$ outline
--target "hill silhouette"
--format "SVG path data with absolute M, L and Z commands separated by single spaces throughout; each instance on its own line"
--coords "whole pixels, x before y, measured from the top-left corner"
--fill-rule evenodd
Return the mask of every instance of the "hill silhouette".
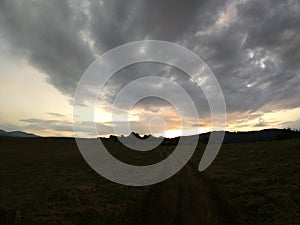
M 36 135 L 31 133 L 27 133 L 22 131 L 13 131 L 9 132 L 2 130 L 0 130 L 0 136 L 15 137 L 38 137 L 40 137 Z
M 300 130 L 293 130 L 288 128 L 286 129 L 266 129 L 258 131 L 235 132 L 226 131 L 225 134 L 223 143 L 226 144 L 235 143 L 258 142 L 267 141 L 282 140 L 296 138 L 300 138 Z M 155 137 L 149 134 L 142 136 L 137 133 L 133 132 L 126 136 L 119 136 L 122 138 L 131 138 L 135 137 L 142 140 L 146 140 L 150 137 L 160 139 L 164 137 Z M 176 145 L 181 137 L 175 137 L 173 138 L 164 138 L 162 145 Z M 212 132 L 205 133 L 199 134 L 199 142 L 207 144 L 209 139 L 209 137 Z M 107 140 L 112 140 L 117 141 L 119 137 L 111 134 L 109 138 L 101 138 Z M 191 137 L 193 136 L 185 136 L 185 138 Z M 212 131 L 215 132 L 221 132 L 219 131 Z
M 256 142 L 266 141 L 281 140 L 296 138 L 300 138 L 300 130 L 293 130 L 289 128 L 285 129 L 266 129 L 258 131 L 234 132 L 225 131 L 225 134 L 223 144 L 233 143 Z M 110 135 L 109 138 L 100 138 L 104 140 L 108 140 L 117 141 L 118 137 L 125 138 L 131 138 L 135 137 L 141 140 L 149 140 L 150 137 L 160 139 L 164 137 L 155 137 L 150 134 L 145 135 L 141 135 L 135 132 L 131 132 L 128 136 L 123 136 L 125 135 L 120 136 Z M 0 136 L 15 137 L 40 137 L 32 133 L 28 133 L 21 131 L 13 131 L 9 132 L 0 129 Z M 173 138 L 164 138 L 162 145 L 176 145 L 178 142 L 180 137 L 175 137 Z M 208 143 L 209 137 L 212 132 L 199 134 L 199 141 L 203 143 Z M 185 136 L 188 138 L 193 136 Z M 221 132 L 219 131 L 212 131 L 215 132 Z

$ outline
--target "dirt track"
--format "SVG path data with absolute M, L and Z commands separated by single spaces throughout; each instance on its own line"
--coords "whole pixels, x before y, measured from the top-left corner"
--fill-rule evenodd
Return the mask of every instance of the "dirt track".
M 157 197 L 148 200 L 144 203 L 151 205 L 151 210 L 146 210 L 143 214 L 145 224 L 183 225 L 218 225 L 216 224 L 224 225 L 228 224 L 233 225 L 236 223 L 232 220 L 232 216 L 225 204 L 220 199 L 210 185 L 208 181 L 201 176 L 194 164 L 188 163 L 180 172 L 171 178 L 157 185 L 152 186 L 151 189 L 152 195 Z

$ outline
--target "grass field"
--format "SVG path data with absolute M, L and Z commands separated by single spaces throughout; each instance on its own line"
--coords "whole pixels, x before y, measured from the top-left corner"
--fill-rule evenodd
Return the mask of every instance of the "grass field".
M 229 144 L 223 145 L 222 149 L 216 160 L 208 170 L 204 172 L 204 175 L 227 203 L 229 208 L 234 212 L 233 216 L 237 220 L 239 224 L 266 224 L 275 225 L 273 224 L 291 225 L 300 224 L 300 139 L 292 139 L 283 141 L 263 142 L 241 144 Z
M 196 169 L 205 146 L 200 143 L 190 163 L 185 166 L 180 172 L 168 180 L 151 186 L 141 187 L 130 187 L 113 183 L 96 174 L 84 161 L 73 139 L 61 138 L 9 138 L 0 137 L 0 224 L 54 225 L 89 224 L 206 224 L 292 225 L 300 224 L 300 148 L 300 139 L 242 144 L 224 144 L 216 160 L 205 172 L 199 173 Z M 171 146 L 164 146 L 150 152 L 134 153 L 130 151 L 126 151 L 117 143 L 108 142 L 107 145 L 114 155 L 126 162 L 138 165 L 153 163 L 160 160 L 174 148 Z

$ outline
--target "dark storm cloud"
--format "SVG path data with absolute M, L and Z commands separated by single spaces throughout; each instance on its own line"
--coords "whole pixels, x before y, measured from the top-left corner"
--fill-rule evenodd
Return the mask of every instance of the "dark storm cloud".
M 281 59 L 283 64 L 288 67 L 295 67 L 299 68 L 300 52 L 299 51 L 300 41 L 299 37 L 300 33 L 300 8 L 299 1 L 294 0 L 284 1 L 276 0 L 271 2 L 265 1 L 252 0 L 247 2 L 248 3 L 237 6 L 240 17 L 244 18 L 241 23 L 247 33 L 248 31 L 248 38 L 245 44 L 245 47 L 253 48 L 262 47 L 265 49 L 269 50 L 278 55 Z
M 193 0 L 181 1 L 167 0 L 163 1 L 157 0 L 148 1 L 144 0 L 138 1 L 127 1 L 111 0 L 109 1 L 93 1 L 90 5 L 91 18 L 90 23 L 92 36 L 96 41 L 96 47 L 101 50 L 107 50 L 122 44 L 133 41 L 137 41 L 147 39 L 156 39 L 170 41 L 181 41 L 185 33 L 189 32 L 189 29 L 193 26 L 195 21 L 200 14 L 204 15 L 201 22 L 196 26 L 201 26 L 201 24 L 206 23 L 214 16 L 209 14 L 209 12 L 202 9 L 210 2 L 206 0 Z
M 76 13 L 70 6 L 67 1 L 53 0 L 55 1 L 17 1 L 5 0 L 0 2 L 0 26 L 3 36 L 2 38 L 10 44 L 13 52 L 22 57 L 26 57 L 32 65 L 47 73 L 49 77 L 48 81 L 65 94 L 72 94 L 77 82 L 84 71 L 93 60 L 93 55 L 88 44 L 84 41 L 80 35 L 80 31 L 84 29 L 86 17 L 83 13 Z
M 174 1 L 170 0 L 162 1 L 122 1 L 118 0 L 96 1 L 13 1 L 5 0 L 0 2 L 0 25 L 2 36 L 10 46 L 15 54 L 28 59 L 32 65 L 48 74 L 48 81 L 65 94 L 72 96 L 77 83 L 83 72 L 96 56 L 114 47 L 127 42 L 148 39 L 158 39 L 180 43 L 196 52 L 199 56 L 203 57 L 214 72 L 224 91 L 228 112 L 253 112 L 267 105 L 276 105 L 276 109 L 299 107 L 300 66 L 300 3 L 296 0 L 281 1 L 267 0 L 263 1 L 259 0 L 223 1 L 219 0 L 205 1 Z M 128 83 L 142 74 L 149 75 L 154 74 L 168 78 L 172 77 L 187 90 L 194 100 L 206 106 L 205 97 L 182 73 L 163 66 L 155 68 L 145 65 L 126 69 L 120 72 L 119 77 L 112 80 L 103 94 L 102 98 L 110 104 L 118 91 Z M 148 105 L 159 104 L 156 99 L 143 102 L 145 109 L 154 110 Z M 154 88 L 150 87 L 142 87 L 136 92 L 142 92 L 144 88 Z M 168 92 L 168 87 L 164 87 L 163 91 Z
M 299 99 L 299 91 L 297 87 L 300 83 L 299 63 L 299 51 L 295 50 L 300 48 L 300 15 L 299 2 L 295 1 L 262 1 L 250 0 L 242 2 L 230 2 L 226 7 L 232 6 L 236 14 L 232 13 L 233 19 L 230 23 L 218 27 L 214 24 L 205 31 L 199 32 L 197 36 L 191 40 L 197 42 L 199 46 L 198 54 L 202 54 L 217 76 L 225 94 L 226 101 L 229 111 L 254 111 L 268 104 L 291 99 Z M 285 107 L 296 107 L 293 104 Z
M 156 76 L 171 79 L 188 93 L 195 103 L 195 105 L 199 112 L 203 109 L 205 109 L 202 113 L 203 117 L 207 116 L 209 112 L 207 100 L 199 87 L 194 83 L 190 81 L 190 77 L 188 75 L 181 71 L 168 65 L 157 63 L 150 63 L 146 62 L 146 63 L 133 64 L 117 72 L 111 79 L 99 97 L 104 101 L 99 104 L 108 103 L 108 107 L 113 104 L 117 94 L 131 82 L 136 79 L 151 76 Z M 181 105 L 187 105 L 186 109 L 189 110 L 189 102 L 183 101 L 181 91 L 175 86 L 170 86 L 166 80 L 158 80 L 160 81 L 150 83 L 146 81 L 135 87 L 134 91 L 131 95 L 127 97 L 128 101 L 146 90 L 154 90 L 155 95 L 164 97 L 166 99 L 150 97 L 138 102 L 138 107 L 153 113 L 167 106 L 171 107 L 170 102 L 167 101 L 171 96 L 178 95 L 177 102 Z M 128 102 L 122 101 L 119 108 L 123 108 L 127 106 Z

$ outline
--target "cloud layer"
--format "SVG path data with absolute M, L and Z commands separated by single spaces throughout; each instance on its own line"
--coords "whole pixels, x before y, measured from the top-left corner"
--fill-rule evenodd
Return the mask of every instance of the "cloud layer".
M 196 0 L 180 1 L 167 0 L 163 1 L 156 0 L 126 1 L 117 0 L 97 1 L 62 1 L 58 0 L 50 1 L 23 1 L 5 0 L 0 2 L 0 42 L 16 57 L 27 59 L 31 65 L 48 74 L 48 81 L 67 96 L 73 96 L 77 84 L 82 74 L 97 56 L 112 48 L 128 42 L 149 39 L 155 39 L 176 42 L 192 50 L 204 59 L 214 72 L 224 92 L 228 113 L 234 113 L 255 112 L 261 110 L 265 112 L 274 110 L 295 108 L 300 106 L 300 3 L 296 0 L 281 1 L 277 0 L 225 0 L 200 1 Z M 136 65 L 121 71 L 112 79 L 103 95 L 103 99 L 109 105 L 120 89 L 137 77 L 149 74 L 168 78 L 172 77 L 181 85 L 187 89 L 192 98 L 202 106 L 198 108 L 207 116 L 208 106 L 203 95 L 182 72 L 167 66 Z M 155 110 L 155 106 L 159 106 L 163 103 L 155 99 L 142 102 L 143 109 Z M 259 120 L 257 127 L 267 123 L 263 120 Z M 168 91 L 167 85 L 163 90 Z

